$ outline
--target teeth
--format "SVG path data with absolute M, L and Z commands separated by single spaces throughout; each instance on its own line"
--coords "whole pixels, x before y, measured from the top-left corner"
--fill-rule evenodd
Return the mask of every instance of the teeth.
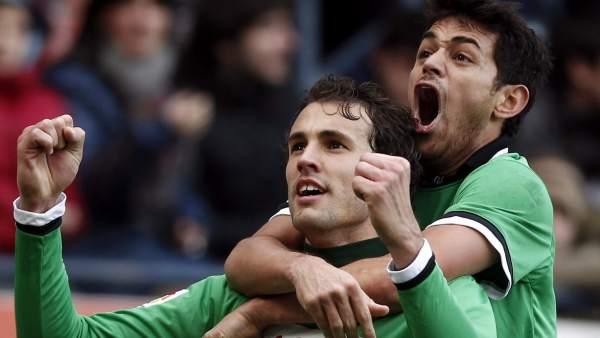
M 307 195 L 312 193 L 316 193 L 316 192 L 320 193 L 322 191 L 317 187 L 312 185 L 306 184 L 300 188 L 300 193 L 303 195 Z

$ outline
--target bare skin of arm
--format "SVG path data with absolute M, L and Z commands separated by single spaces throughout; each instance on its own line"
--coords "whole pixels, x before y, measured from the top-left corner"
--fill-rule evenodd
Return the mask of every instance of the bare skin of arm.
M 294 269 L 331 269 L 325 261 L 294 251 L 300 249 L 304 238 L 293 226 L 289 216 L 277 216 L 267 223 L 253 236 L 240 242 L 228 257 L 225 268 L 228 279 L 234 288 L 250 296 L 280 294 L 294 292 Z M 423 236 L 429 241 L 437 261 L 448 280 L 465 275 L 471 275 L 490 267 L 497 258 L 497 254 L 484 237 L 474 230 L 458 225 L 440 225 L 423 230 Z M 389 306 L 392 312 L 400 310 L 396 289 L 384 270 L 390 259 L 389 255 L 379 258 L 365 259 L 350 264 L 342 268 L 357 280 L 363 290 L 377 303 Z
M 240 337 L 241 332 L 249 332 L 242 337 L 255 337 L 254 332 L 259 332 L 271 325 L 314 321 L 329 337 L 351 337 L 355 334 L 357 325 L 367 329 L 366 335 L 371 326 L 371 318 L 381 316 L 387 313 L 380 304 L 388 305 L 390 312 L 401 312 L 396 288 L 387 275 L 385 268 L 391 259 L 389 255 L 377 258 L 360 260 L 343 267 L 343 271 L 332 266 L 319 258 L 292 251 L 278 239 L 277 235 L 269 232 L 269 227 L 275 227 L 277 232 L 286 228 L 286 222 L 290 222 L 290 217 L 278 216 L 266 225 L 254 236 L 241 242 L 229 258 L 226 267 L 229 273 L 240 263 L 240 270 L 235 270 L 245 278 L 235 280 L 228 276 L 233 287 L 247 287 L 252 295 L 267 294 L 295 293 L 264 299 L 255 298 L 252 303 L 230 314 L 204 337 Z M 426 229 L 422 234 L 428 240 L 436 255 L 438 263 L 449 280 L 464 275 L 474 274 L 493 264 L 496 255 L 490 245 L 479 233 L 459 225 L 442 225 Z M 460 264 L 461 257 L 470 257 L 469 264 Z M 300 248 L 303 237 L 297 233 L 299 239 L 296 248 Z M 361 294 L 367 294 L 372 300 L 366 299 Z M 450 242 L 448 238 L 461 238 Z M 358 286 L 365 292 L 358 292 Z M 272 275 L 265 278 L 265 274 Z
M 262 297 L 253 298 L 225 317 L 211 330 L 205 334 L 202 338 L 221 338 L 225 337 L 248 338 L 262 337 L 260 333 L 270 326 L 274 325 L 308 323 L 312 323 L 313 319 L 302 307 L 294 294 L 287 294 L 278 296 L 261 298 Z M 357 322 L 366 323 L 362 326 L 364 338 L 376 338 L 375 332 L 371 319 L 388 315 L 389 309 L 371 302 L 368 310 L 356 314 L 358 320 L 352 323 L 342 322 L 353 316 L 339 316 L 335 313 L 328 314 L 331 318 L 331 326 L 326 322 L 318 325 L 327 337 L 358 338 Z

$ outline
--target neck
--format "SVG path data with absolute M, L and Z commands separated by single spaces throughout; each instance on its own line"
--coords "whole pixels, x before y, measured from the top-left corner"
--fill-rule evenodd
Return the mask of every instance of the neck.
M 474 139 L 474 142 L 467 143 L 465 147 L 458 148 L 456 152 L 450 154 L 448 153 L 436 158 L 429 159 L 425 158 L 422 160 L 425 171 L 429 176 L 448 176 L 456 174 L 461 167 L 479 150 L 499 137 L 500 137 L 500 129 L 481 133 Z
M 377 234 L 370 222 L 366 222 L 361 224 L 345 226 L 332 229 L 302 229 L 306 237 L 307 242 L 313 247 L 318 248 L 330 248 L 342 246 L 369 239 L 377 236 Z
M 374 237 L 365 240 L 331 248 L 317 248 L 305 243 L 304 248 L 304 252 L 321 258 L 330 264 L 336 267 L 341 267 L 361 259 L 380 257 L 389 253 L 386 247 L 379 237 Z

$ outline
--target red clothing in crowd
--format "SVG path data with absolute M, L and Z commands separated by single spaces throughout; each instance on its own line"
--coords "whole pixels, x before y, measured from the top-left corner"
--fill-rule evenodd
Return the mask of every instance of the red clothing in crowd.
M 67 112 L 65 102 L 59 94 L 42 83 L 40 72 L 34 68 L 13 76 L 0 77 L 0 252 L 12 252 L 14 245 L 15 226 L 12 215 L 13 211 L 12 202 L 18 195 L 18 190 L 16 182 L 17 149 L 17 138 L 25 127 L 38 122 L 46 118 L 54 118 Z M 81 197 L 73 186 L 67 191 L 69 207 L 77 211 L 77 224 L 83 221 Z

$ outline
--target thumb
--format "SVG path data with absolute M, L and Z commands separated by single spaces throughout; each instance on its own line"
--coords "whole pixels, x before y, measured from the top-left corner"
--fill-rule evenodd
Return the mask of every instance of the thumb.
M 83 147 L 85 139 L 85 132 L 82 128 L 76 127 L 65 127 L 63 130 L 63 136 L 65 140 L 66 144 L 66 150 L 74 153 L 81 154 L 83 151 Z
M 389 312 L 389 307 L 385 305 L 382 305 L 377 303 L 371 299 L 370 298 L 368 305 L 368 307 L 372 317 L 381 317 L 386 316 Z

